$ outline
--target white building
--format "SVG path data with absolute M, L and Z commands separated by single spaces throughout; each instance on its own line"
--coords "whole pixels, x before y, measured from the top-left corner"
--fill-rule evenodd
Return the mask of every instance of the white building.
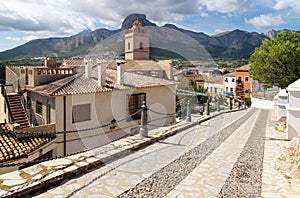
M 204 84 L 204 88 L 208 90 L 208 93 L 210 93 L 210 95 L 214 96 L 218 94 L 223 94 L 224 92 L 223 77 L 221 76 L 215 76 L 211 77 L 207 79 L 206 80 Z
M 124 72 L 123 65 L 118 66 L 118 70 L 107 69 L 105 65 L 98 64 L 98 67 L 88 65 L 85 73 L 78 74 L 58 80 L 48 84 L 31 87 L 26 87 L 27 95 L 27 103 L 31 104 L 32 110 L 35 114 L 41 118 L 43 124 L 50 124 L 55 123 L 55 131 L 77 130 L 100 126 L 109 123 L 113 120 L 120 120 L 128 118 L 122 122 L 117 124 L 114 133 L 109 133 L 111 127 L 106 127 L 96 130 L 92 130 L 87 133 L 68 134 L 67 153 L 73 153 L 84 149 L 93 147 L 104 144 L 132 133 L 136 132 L 140 119 L 140 113 L 131 117 L 130 116 L 139 110 L 144 100 L 146 101 L 149 108 L 156 111 L 175 115 L 175 82 L 167 80 L 137 74 L 129 72 Z M 63 151 L 62 136 L 57 136 L 57 154 L 61 155 Z M 159 121 L 161 126 L 167 125 L 175 121 L 175 117 L 170 117 Z M 163 116 L 149 112 L 149 121 L 156 119 Z M 102 132 L 105 135 L 97 135 Z
M 235 72 L 233 72 L 231 73 L 225 74 L 223 78 L 224 78 L 224 91 L 225 93 L 229 93 L 234 94 L 236 87 L 236 77 Z
M 11 89 L 15 96 L 23 95 L 13 101 L 18 101 L 19 107 L 24 113 L 22 119 L 16 120 L 7 112 L 11 104 L 5 101 L 3 97 L 0 98 L 0 104 L 6 107 L 0 111 L 0 122 L 8 122 L 3 127 L 8 126 L 12 131 L 13 125 L 24 121 L 19 129 L 13 129 L 22 132 L 32 132 L 37 131 L 42 132 L 53 131 L 60 132 L 69 131 L 73 132 L 49 137 L 28 137 L 23 146 L 35 142 L 34 146 L 22 151 L 14 153 L 9 152 L 15 148 L 9 148 L 0 152 L 0 164 L 4 160 L 9 162 L 23 161 L 28 157 L 30 161 L 44 157 L 50 158 L 93 148 L 138 132 L 141 120 L 141 107 L 144 100 L 148 107 L 147 115 L 150 130 L 155 126 L 165 126 L 175 122 L 176 104 L 176 83 L 173 79 L 172 68 L 172 60 L 157 61 L 149 60 L 149 35 L 142 28 L 138 20 L 134 22 L 133 27 L 125 37 L 125 54 L 126 60 L 105 62 L 101 61 L 80 59 L 64 61 L 63 67 L 15 67 L 11 72 L 9 80 L 17 82 Z M 22 146 L 23 142 L 19 144 L 20 138 L 12 139 L 8 136 L 2 137 L 0 134 L 0 143 Z

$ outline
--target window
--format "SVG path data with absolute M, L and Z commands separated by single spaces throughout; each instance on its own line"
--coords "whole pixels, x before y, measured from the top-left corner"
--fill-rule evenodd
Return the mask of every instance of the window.
M 42 115 L 43 111 L 43 106 L 42 102 L 38 101 L 36 101 L 36 113 Z
M 157 77 L 159 77 L 159 73 L 156 71 L 150 71 L 150 76 L 155 77 L 159 78 Z
M 225 78 L 225 82 L 228 82 L 228 78 Z
M 245 76 L 245 82 L 249 82 L 249 77 L 247 76 Z
M 233 88 L 230 88 L 230 92 L 233 92 Z
M 190 80 L 189 84 L 190 86 L 194 86 L 194 81 L 192 80 Z
M 130 49 L 130 43 L 128 41 L 127 49 Z
M 242 83 L 242 76 L 238 76 L 237 82 L 238 84 Z
M 146 93 L 141 93 L 137 94 L 133 94 L 128 96 L 129 99 L 127 100 L 129 101 L 128 106 L 128 115 L 132 117 L 129 117 L 133 120 L 141 119 L 141 112 L 137 113 L 141 108 L 143 101 L 146 101 Z
M 72 123 L 87 121 L 91 120 L 91 105 L 89 104 L 84 104 L 80 105 L 76 105 L 72 106 Z
M 143 43 L 141 41 L 139 47 L 141 49 L 143 49 Z
M 232 82 L 235 82 L 235 79 L 233 77 Z
M 29 97 L 27 98 L 26 107 L 27 109 L 31 109 L 31 98 Z

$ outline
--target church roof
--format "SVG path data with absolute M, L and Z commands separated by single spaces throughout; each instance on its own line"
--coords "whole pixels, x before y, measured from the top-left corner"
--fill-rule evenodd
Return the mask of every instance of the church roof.
M 134 25 L 142 27 L 142 23 L 140 22 L 138 18 L 133 22 L 133 24 L 131 25 L 136 26 Z

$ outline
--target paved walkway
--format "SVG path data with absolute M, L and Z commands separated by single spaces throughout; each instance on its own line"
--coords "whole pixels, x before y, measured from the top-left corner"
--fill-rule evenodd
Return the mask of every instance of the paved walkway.
M 254 115 L 251 117 L 244 123 L 220 146 L 209 156 L 187 177 L 173 190 L 168 194 L 168 197 L 196 197 L 200 195 L 207 197 L 217 197 L 227 178 L 230 173 L 233 166 L 240 154 L 243 149 L 256 122 L 258 115 L 259 111 L 256 111 Z
M 232 172 L 233 168 L 236 164 L 245 149 L 247 142 L 256 130 L 257 122 L 263 123 L 259 119 L 262 112 L 267 112 L 267 118 L 264 124 L 266 128 L 264 135 L 264 141 L 263 166 L 261 172 L 261 183 L 259 191 L 262 197 L 300 197 L 300 195 L 295 194 L 289 186 L 284 177 L 274 169 L 274 159 L 282 150 L 285 135 L 281 132 L 275 131 L 275 112 L 271 110 L 272 104 L 267 101 L 254 100 L 253 108 L 248 110 L 225 114 L 220 115 L 212 119 L 189 128 L 175 135 L 146 147 L 130 153 L 129 155 L 112 160 L 106 160 L 105 165 L 90 170 L 84 174 L 76 177 L 66 179 L 60 183 L 34 195 L 36 197 L 116 197 L 204 197 L 219 197 L 220 193 Z M 142 141 L 137 137 L 131 137 L 114 144 L 114 146 L 118 146 L 130 144 L 131 148 L 136 142 Z M 66 169 L 75 169 L 73 165 L 57 171 L 48 177 L 53 177 Z M 38 166 L 30 171 L 33 171 L 35 177 L 39 177 L 42 170 L 38 170 Z M 94 158 L 93 157 L 75 164 L 78 166 L 83 166 Z M 100 155 L 109 156 L 119 151 L 112 150 Z M 81 156 L 74 156 L 65 160 L 78 160 L 77 158 Z M 185 171 L 188 176 L 180 177 L 181 171 Z M 158 136 L 166 132 L 158 131 L 154 133 Z M 57 169 L 56 163 L 59 163 L 54 160 L 51 164 Z M 27 182 L 18 175 L 15 175 L 22 182 Z M 5 183 L 9 186 L 9 180 Z M 164 192 L 160 194 L 154 194 L 158 192 Z M 194 163 L 195 167 L 189 165 Z M 170 174 L 174 176 L 176 177 L 169 177 Z M 200 158 L 194 160 L 193 157 Z M 180 162 L 181 158 L 185 160 Z M 169 170 L 171 173 L 166 174 Z M 224 133 L 228 133 L 227 137 Z M 124 147 L 117 147 L 124 149 Z
M 94 170 L 80 177 L 74 179 L 66 180 L 57 187 L 52 188 L 41 194 L 37 195 L 37 197 L 100 197 L 115 197 L 127 190 L 135 186 L 146 178 L 150 176 L 192 148 L 198 145 L 205 140 L 213 135 L 223 127 L 228 125 L 238 118 L 246 113 L 246 111 L 242 111 L 233 113 L 225 114 L 186 130 L 174 136 L 168 138 L 162 141 L 135 152 L 130 155 L 112 162 L 103 167 Z
M 214 135 L 219 130 L 229 125 L 239 118 L 247 113 L 247 111 L 241 111 L 220 116 L 184 131 L 176 135 L 137 151 L 125 157 L 114 161 L 101 168 L 95 169 L 77 178 L 67 179 L 58 186 L 47 190 L 48 191 L 35 196 L 38 197 L 116 197 L 138 185 L 164 167 L 171 163 L 172 161 L 203 142 Z M 257 109 L 253 115 L 240 126 L 198 166 L 172 190 L 168 194 L 166 197 L 217 197 L 241 152 L 255 126 L 259 114 L 262 110 Z M 275 122 L 275 118 L 274 111 L 270 110 L 268 116 L 266 134 L 261 196 L 264 197 L 298 197 L 289 188 L 284 178 L 273 168 L 274 158 L 277 153 L 281 152 L 281 146 L 283 143 L 284 134 L 274 130 Z

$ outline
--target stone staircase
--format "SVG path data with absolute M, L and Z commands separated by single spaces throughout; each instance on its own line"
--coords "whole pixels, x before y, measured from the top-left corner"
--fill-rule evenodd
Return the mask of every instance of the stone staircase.
M 13 119 L 13 123 L 17 123 L 20 124 L 19 128 L 21 129 L 25 128 L 30 127 L 30 125 L 25 111 L 23 106 L 21 102 L 20 96 L 17 94 L 9 94 L 7 95 L 9 103 L 8 105 L 10 106 Z

